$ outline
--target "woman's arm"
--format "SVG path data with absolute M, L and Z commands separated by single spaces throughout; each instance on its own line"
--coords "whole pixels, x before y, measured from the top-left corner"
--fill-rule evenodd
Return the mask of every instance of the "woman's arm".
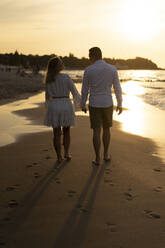
M 68 76 L 69 82 L 69 89 L 73 97 L 73 99 L 76 109 L 78 107 L 79 109 L 81 101 L 81 97 L 78 91 L 71 78 Z
M 46 82 L 45 87 L 45 102 L 46 106 L 49 100 L 49 96 L 50 98 L 48 91 L 48 84 Z

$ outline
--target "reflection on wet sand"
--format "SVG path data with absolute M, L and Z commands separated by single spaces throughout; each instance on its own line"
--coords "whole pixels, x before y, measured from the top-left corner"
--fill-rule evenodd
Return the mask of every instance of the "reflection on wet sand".
M 123 106 L 127 108 L 129 110 L 127 111 L 123 111 L 123 112 L 120 116 L 116 116 L 116 120 L 120 121 L 122 124 L 122 128 L 124 131 L 143 136 L 151 138 L 158 139 L 162 137 L 163 129 L 164 129 L 163 125 L 159 124 L 164 123 L 165 119 L 164 114 L 163 116 L 163 111 L 143 102 L 141 98 L 137 96 L 144 94 L 145 94 L 145 88 L 141 87 L 139 83 L 130 81 L 122 85 L 122 89 L 126 94 L 123 95 Z
M 1 132 L 0 133 L 0 146 L 4 146 L 11 143 L 15 142 L 18 136 L 30 133 L 34 133 L 48 130 L 49 129 L 45 127 L 41 124 L 42 125 L 33 125 L 30 120 L 27 119 L 26 115 L 22 116 L 20 116 L 13 113 L 18 113 L 23 110 L 37 108 L 39 104 L 43 102 L 44 93 L 41 93 L 34 96 L 24 100 L 15 101 L 15 102 L 0 106 L 0 118 L 1 120 L 0 124 L 0 128 Z
M 143 102 L 141 98 L 137 96 L 145 94 L 145 90 L 146 89 L 141 86 L 140 86 L 139 82 L 130 81 L 122 85 L 123 92 L 127 94 L 123 94 L 123 106 L 127 108 L 129 110 L 127 111 L 123 111 L 123 112 L 120 116 L 116 115 L 114 116 L 116 120 L 121 122 L 123 131 L 149 138 L 153 139 L 157 144 L 160 148 L 157 152 L 163 159 L 165 162 L 165 147 L 164 130 L 164 126 L 165 120 L 164 111 L 163 111 Z
M 120 121 L 122 124 L 122 129 L 127 132 L 139 135 L 145 136 L 145 126 L 148 124 L 145 122 L 145 118 L 144 105 L 141 98 L 139 98 L 136 96 L 144 94 L 144 88 L 140 87 L 139 83 L 131 81 L 128 82 L 122 85 L 122 89 L 125 94 L 123 96 L 123 106 L 127 108 L 129 110 L 123 112 L 119 117 L 115 115 L 115 119 Z

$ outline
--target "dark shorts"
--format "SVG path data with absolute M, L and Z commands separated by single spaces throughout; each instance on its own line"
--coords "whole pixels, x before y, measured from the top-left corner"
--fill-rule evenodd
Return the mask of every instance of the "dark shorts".
M 93 128 L 98 128 L 102 127 L 105 128 L 112 127 L 113 115 L 113 106 L 104 108 L 93 107 L 89 106 L 89 107 L 90 120 L 91 128 L 95 129 Z

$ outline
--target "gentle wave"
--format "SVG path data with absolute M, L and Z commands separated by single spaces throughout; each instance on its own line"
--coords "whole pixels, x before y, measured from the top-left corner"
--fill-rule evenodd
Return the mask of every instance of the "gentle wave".
M 155 94 L 146 93 L 145 95 L 142 95 L 143 100 L 147 103 L 152 105 L 162 110 L 165 110 L 165 99 L 164 94 L 165 96 L 165 89 L 163 93 L 162 91 L 162 95 L 161 93 L 159 96 Z

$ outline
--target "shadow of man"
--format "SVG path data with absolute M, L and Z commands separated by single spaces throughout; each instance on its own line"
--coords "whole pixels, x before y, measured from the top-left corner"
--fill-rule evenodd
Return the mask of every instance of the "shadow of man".
M 54 247 L 54 248 L 58 247 L 62 248 L 66 247 L 69 248 L 78 248 L 82 247 L 85 239 L 85 235 L 87 231 L 88 224 L 92 213 L 93 207 L 98 189 L 101 179 L 104 173 L 105 168 L 107 167 L 107 163 L 105 163 L 100 167 L 93 167 L 93 169 L 89 178 L 83 190 L 82 191 L 78 200 L 65 223 L 55 242 Z M 87 202 L 86 206 L 83 207 L 84 202 Z

